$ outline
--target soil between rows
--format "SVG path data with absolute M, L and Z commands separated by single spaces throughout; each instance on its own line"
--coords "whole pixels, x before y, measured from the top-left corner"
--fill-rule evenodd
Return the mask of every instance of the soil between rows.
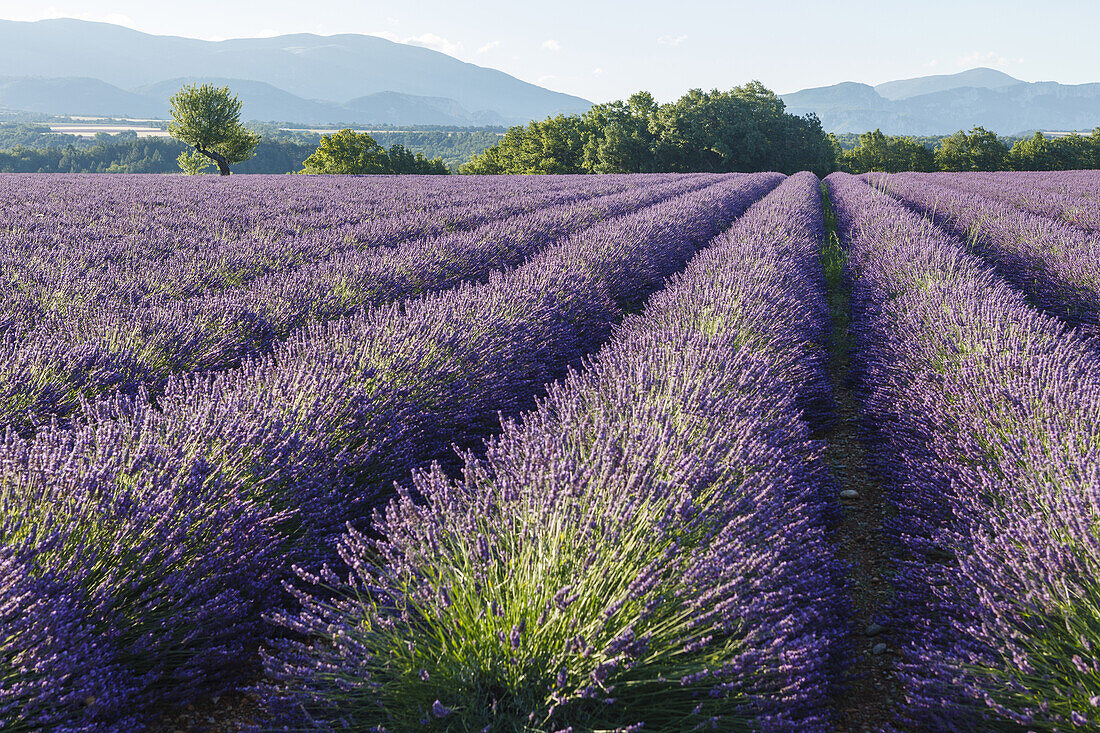
M 822 252 L 822 264 L 825 269 L 831 326 L 828 348 L 828 375 L 835 407 L 831 423 L 815 437 L 825 440 L 825 458 L 833 477 L 841 512 L 832 536 L 839 558 L 851 567 L 849 582 L 852 617 L 849 625 L 851 654 L 834 701 L 838 733 L 859 733 L 879 731 L 895 725 L 895 710 L 901 694 L 895 675 L 895 632 L 887 615 L 894 592 L 891 579 L 892 559 L 882 526 L 890 511 L 884 495 L 884 487 L 871 468 L 869 453 L 860 435 L 860 407 L 852 366 L 852 341 L 850 331 L 850 285 L 843 271 L 844 257 L 837 236 L 826 187 L 822 185 L 827 230 Z M 852 489 L 859 494 L 857 499 L 841 499 L 839 493 Z M 881 626 L 883 631 L 869 636 L 867 632 L 873 623 Z M 886 650 L 876 655 L 873 650 L 877 644 L 886 644 Z

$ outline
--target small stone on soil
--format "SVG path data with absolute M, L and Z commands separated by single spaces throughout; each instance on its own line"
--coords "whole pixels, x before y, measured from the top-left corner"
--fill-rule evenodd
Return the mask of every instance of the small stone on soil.
M 884 643 L 877 643 L 872 649 L 872 655 L 880 655 L 884 653 L 887 649 L 887 645 Z
M 870 636 L 875 636 L 882 633 L 885 629 L 885 627 L 877 623 L 872 623 L 868 625 L 865 631 L 865 635 Z
M 847 489 L 840 492 L 840 497 L 843 499 L 858 499 L 859 495 L 858 491 L 851 489 Z

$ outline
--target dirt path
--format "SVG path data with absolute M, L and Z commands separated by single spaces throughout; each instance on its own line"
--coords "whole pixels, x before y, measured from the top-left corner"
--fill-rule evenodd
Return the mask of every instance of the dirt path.
M 851 365 L 850 316 L 850 291 L 843 274 L 843 259 L 824 185 L 827 233 L 822 253 L 832 325 L 829 347 L 829 377 L 835 402 L 834 423 L 818 436 L 827 442 L 826 459 L 836 480 L 838 492 L 856 492 L 859 498 L 837 498 L 842 507 L 842 514 L 833 536 L 840 557 L 852 565 L 851 587 L 853 611 L 850 628 L 852 636 L 852 656 L 835 703 L 838 722 L 837 730 L 846 733 L 883 730 L 893 719 L 894 704 L 900 694 L 894 675 L 893 635 L 886 616 L 893 593 L 890 577 L 890 552 L 882 529 L 888 509 L 880 482 L 869 468 L 869 456 L 860 438 L 858 398 L 854 391 Z

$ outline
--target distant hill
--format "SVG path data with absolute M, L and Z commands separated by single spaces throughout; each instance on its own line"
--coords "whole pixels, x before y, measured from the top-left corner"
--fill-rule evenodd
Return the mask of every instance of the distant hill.
M 452 99 L 411 95 L 394 92 L 379 92 L 354 99 L 344 104 L 300 98 L 264 82 L 212 77 L 190 77 L 170 80 L 127 91 L 96 79 L 78 78 L 0 78 L 0 108 L 53 115 L 77 114 L 102 116 L 167 118 L 169 114 L 169 99 L 183 84 L 208 82 L 230 87 L 242 101 L 242 117 L 247 120 L 273 120 L 312 124 L 363 124 L 479 126 L 508 124 L 507 119 L 492 111 L 471 113 Z
M 997 90 L 1004 89 L 1025 83 L 1003 72 L 983 67 L 948 75 L 936 75 L 886 82 L 875 86 L 874 91 L 887 100 L 898 100 L 945 91 L 970 87 Z
M 303 34 L 214 42 L 171 36 L 155 36 L 115 25 L 67 19 L 30 22 L 0 21 L 0 84 L 0 107 L 56 114 L 151 115 L 144 105 L 165 100 L 183 80 L 227 80 L 242 99 L 245 118 L 310 122 L 388 122 L 396 124 L 506 124 L 583 111 L 591 105 L 587 100 L 539 87 L 496 70 L 465 63 L 440 52 L 365 35 L 322 36 Z
M 164 106 L 149 98 L 119 88 L 97 79 L 79 78 L 22 78 L 0 77 L 0 107 L 9 109 L 50 114 L 81 114 L 107 116 L 118 114 L 134 117 L 164 117 Z
M 878 128 L 888 134 L 932 135 L 945 134 L 979 125 L 1006 135 L 1028 130 L 1090 130 L 1100 125 L 1100 83 L 1069 85 L 1047 82 L 1027 83 L 993 69 L 978 68 L 951 75 L 939 75 L 887 82 L 876 86 L 849 82 L 782 95 L 789 111 L 796 114 L 817 113 L 825 129 L 834 132 L 861 132 Z

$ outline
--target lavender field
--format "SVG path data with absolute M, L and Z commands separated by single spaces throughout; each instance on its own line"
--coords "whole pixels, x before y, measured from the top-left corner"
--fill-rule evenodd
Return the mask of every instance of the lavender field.
M 1063 731 L 1100 729 L 1100 308 L 1100 174 L 1058 173 L 874 174 L 682 174 L 505 177 L 4 175 L 0 186 L 0 731 L 350 730 L 363 731 Z

